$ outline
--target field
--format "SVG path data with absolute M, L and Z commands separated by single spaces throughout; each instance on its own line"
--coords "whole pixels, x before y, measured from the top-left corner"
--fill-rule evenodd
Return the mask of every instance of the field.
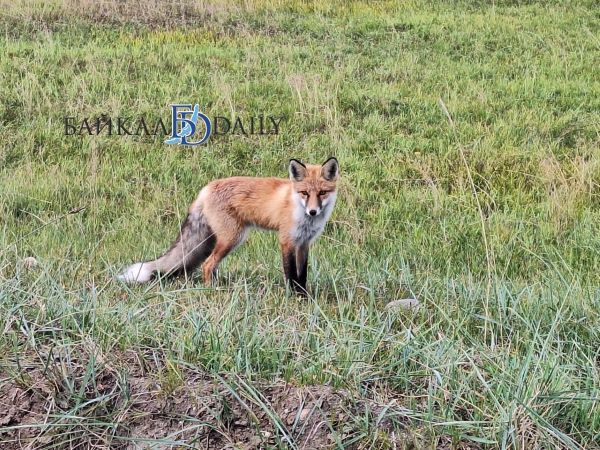
M 102 449 L 185 448 L 600 449 L 600 10 L 595 1 L 444 1 L 308 2 L 294 1 L 194 2 L 57 0 L 46 2 L 19 1 L 0 6 L 0 449 Z M 342 179 L 335 213 L 309 256 L 309 299 L 297 298 L 285 290 L 276 235 L 257 231 L 221 265 L 217 287 L 205 287 L 199 278 L 162 280 L 147 286 L 126 286 L 114 277 L 126 264 L 159 255 L 173 242 L 190 202 L 210 179 L 235 175 L 286 176 L 289 157 L 319 164 L 332 154 L 340 161 Z M 172 102 L 197 103 L 210 115 L 247 119 L 261 115 L 283 116 L 279 135 L 222 135 L 198 147 L 168 146 L 157 136 L 65 135 L 64 117 L 139 117 L 168 119 Z M 419 303 L 406 309 L 389 302 L 413 298 Z

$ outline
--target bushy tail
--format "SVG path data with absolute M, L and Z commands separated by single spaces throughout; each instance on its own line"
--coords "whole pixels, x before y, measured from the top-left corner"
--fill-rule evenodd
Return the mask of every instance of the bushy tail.
M 144 283 L 150 281 L 158 274 L 169 276 L 174 276 L 189 272 L 204 262 L 215 246 L 216 238 L 203 213 L 199 210 L 188 214 L 182 226 L 178 237 L 167 252 L 157 259 L 152 261 L 136 263 L 130 266 L 117 277 L 121 280 L 130 283 Z

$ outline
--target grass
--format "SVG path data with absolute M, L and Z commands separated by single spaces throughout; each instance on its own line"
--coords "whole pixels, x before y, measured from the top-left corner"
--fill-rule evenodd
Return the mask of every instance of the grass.
M 230 389 L 253 393 L 252 383 L 285 381 L 298 386 L 326 384 L 380 404 L 403 406 L 409 425 L 397 419 L 397 407 L 353 418 L 351 438 L 337 430 L 336 447 L 434 448 L 442 442 L 491 448 L 597 448 L 600 440 L 600 315 L 600 185 L 600 76 L 600 18 L 593 2 L 315 2 L 246 2 L 235 5 L 183 4 L 171 9 L 154 0 L 138 10 L 135 2 L 99 4 L 67 0 L 34 4 L 23 2 L 6 5 L 0 20 L 0 307 L 2 321 L 0 371 L 28 386 L 26 374 L 33 367 L 48 367 L 50 348 L 62 370 L 58 404 L 46 424 L 56 449 L 74 447 L 90 430 L 102 435 L 106 446 L 116 445 L 118 412 L 105 405 L 105 413 L 81 405 L 82 399 L 101 401 L 101 393 L 79 395 L 113 354 L 150 351 L 171 364 L 164 387 L 169 392 L 177 386 L 177 371 L 190 366 L 212 376 L 239 375 L 244 383 Z M 343 182 L 333 219 L 311 253 L 309 280 L 313 296 L 307 301 L 289 296 L 284 290 L 275 235 L 257 232 L 222 265 L 218 289 L 207 289 L 197 279 L 130 288 L 114 281 L 114 276 L 126 263 L 160 254 L 171 242 L 190 202 L 208 180 L 233 175 L 285 176 L 289 157 L 319 163 L 331 154 L 340 160 Z M 199 102 L 209 113 L 246 118 L 263 113 L 285 117 L 279 136 L 218 136 L 200 148 L 166 147 L 160 139 L 113 136 L 64 136 L 63 117 L 131 116 L 168 117 L 171 102 Z M 416 310 L 388 310 L 387 302 L 415 295 L 422 305 Z M 383 440 L 377 421 L 392 419 L 395 432 Z M 287 430 L 275 426 L 282 448 L 290 444 Z M 33 255 L 40 265 L 28 271 L 22 259 Z

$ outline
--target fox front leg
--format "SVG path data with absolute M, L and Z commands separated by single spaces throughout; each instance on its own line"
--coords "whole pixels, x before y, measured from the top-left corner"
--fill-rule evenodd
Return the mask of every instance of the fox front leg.
M 282 242 L 281 245 L 283 268 L 286 282 L 293 288 L 295 292 L 300 294 L 305 293 L 305 290 L 300 286 L 296 261 L 296 247 L 292 244 L 288 242 Z
M 309 247 L 307 243 L 296 247 L 296 263 L 298 283 L 299 287 L 306 293 L 307 292 L 306 287 L 307 280 L 308 262 Z

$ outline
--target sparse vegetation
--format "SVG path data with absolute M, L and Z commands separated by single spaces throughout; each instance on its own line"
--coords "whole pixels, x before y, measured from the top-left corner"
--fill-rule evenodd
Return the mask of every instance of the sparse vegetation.
M 600 17 L 595 1 L 460 1 L 352 2 L 248 1 L 237 3 L 55 0 L 47 2 L 5 2 L 0 17 L 0 448 L 319 448 L 599 448 L 600 434 L 600 207 Z M 207 180 L 239 174 L 285 176 L 289 157 L 319 162 L 331 154 L 338 156 L 344 180 L 335 213 L 310 257 L 310 300 L 291 297 L 283 286 L 275 235 L 256 233 L 221 266 L 219 287 L 206 289 L 199 279 L 163 281 L 144 287 L 128 287 L 113 278 L 127 263 L 160 254 L 174 237 L 188 205 Z M 175 148 L 150 137 L 65 136 L 63 117 L 168 117 L 170 103 L 198 101 L 206 110 L 222 116 L 285 115 L 280 136 L 217 136 L 200 148 Z M 389 301 L 416 296 L 417 308 L 385 308 Z

